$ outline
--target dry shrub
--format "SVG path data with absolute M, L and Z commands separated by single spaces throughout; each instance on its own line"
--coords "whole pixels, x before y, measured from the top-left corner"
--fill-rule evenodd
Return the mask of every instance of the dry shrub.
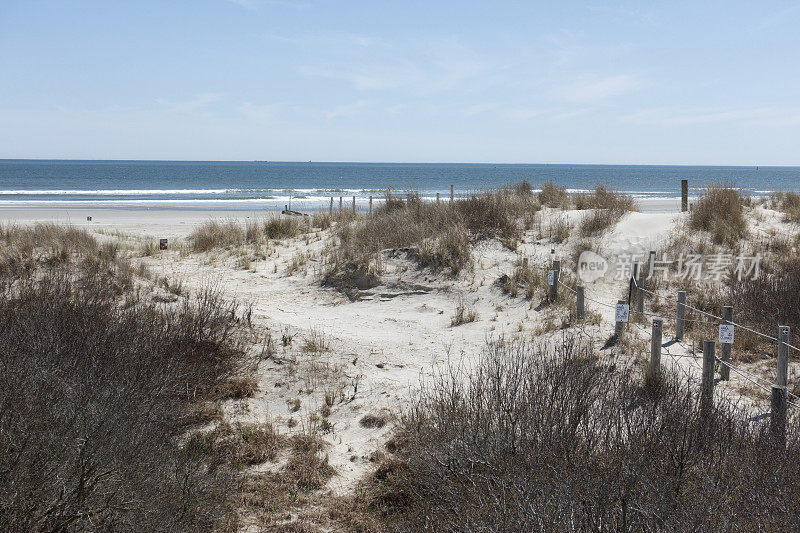
M 745 209 L 746 199 L 742 197 L 738 189 L 725 182 L 713 182 L 708 184 L 693 206 L 690 216 L 690 228 L 694 230 L 702 230 L 710 233 L 714 243 L 723 244 L 732 247 L 747 234 L 747 222 L 745 216 Z
M 590 237 L 600 235 L 620 221 L 627 212 L 636 211 L 638 207 L 632 197 L 597 184 L 592 193 L 576 195 L 574 199 L 576 208 L 580 210 L 592 210 L 582 218 L 579 228 L 579 232 L 582 237 Z
M 791 530 L 800 526 L 800 449 L 797 432 L 790 428 L 786 450 L 775 448 L 767 432 L 768 421 L 753 423 L 751 415 L 722 399 L 709 417 L 700 415 L 697 387 L 668 372 L 656 388 L 644 388 L 634 372 L 597 359 L 589 348 L 568 337 L 555 347 L 537 347 L 530 344 L 501 342 L 490 344 L 477 367 L 441 375 L 428 384 L 402 423 L 404 445 L 396 458 L 378 468 L 371 491 L 371 507 L 381 510 L 386 521 L 402 531 L 723 531 Z
M 191 436 L 184 447 L 184 452 L 187 456 L 201 459 L 214 468 L 227 467 L 239 470 L 246 466 L 260 464 L 269 461 L 275 461 L 278 453 L 286 444 L 286 438 L 278 434 L 271 424 L 243 424 L 239 423 L 232 425 L 226 422 L 222 422 L 214 430 L 204 433 L 196 433 Z
M 538 199 L 542 206 L 553 208 L 568 209 L 570 204 L 569 195 L 564 187 L 555 185 L 552 181 L 547 181 L 541 185 L 540 191 L 538 194 Z
M 328 265 L 323 275 L 323 283 L 353 292 L 374 286 L 378 283 L 381 270 L 380 252 L 389 249 L 408 249 L 421 266 L 440 271 L 448 270 L 455 275 L 472 266 L 470 240 L 497 237 L 508 242 L 518 239 L 521 234 L 520 219 L 540 208 L 532 194 L 525 188 L 507 187 L 451 202 L 432 203 L 423 201 L 417 193 L 409 193 L 404 200 L 387 190 L 385 201 L 370 214 L 336 226 L 336 243 L 327 250 Z
M 2 266 L 0 273 L 0 367 L 0 522 L 11 531 L 156 530 L 166 531 L 213 530 L 234 525 L 227 494 L 235 480 L 230 472 L 209 470 L 203 462 L 178 450 L 176 438 L 195 417 L 190 407 L 203 404 L 240 368 L 246 353 L 236 305 L 224 302 L 211 290 L 167 304 L 154 303 L 132 267 L 83 231 L 42 225 L 29 229 L 5 229 Z M 15 258 L 23 258 L 26 269 L 21 269 Z
M 265 238 L 279 240 L 296 237 L 309 231 L 311 222 L 307 216 L 272 216 L 263 221 L 263 231 Z
M 727 299 L 734 308 L 734 321 L 744 324 L 763 333 L 777 337 L 777 325 L 788 325 L 794 333 L 800 331 L 800 258 L 795 255 L 789 255 L 769 261 L 762 261 L 759 276 L 755 280 L 744 276 L 742 280 L 732 279 L 730 286 L 730 295 Z M 736 331 L 737 341 L 740 331 Z
M 785 221 L 795 223 L 800 223 L 800 194 L 793 192 L 784 192 L 774 194 L 771 199 L 771 206 L 775 209 L 783 213 Z
M 549 237 L 554 243 L 562 243 L 568 240 L 569 237 L 572 230 L 572 225 L 566 216 L 558 216 L 553 219 L 548 227 Z
M 543 296 L 546 295 L 549 287 L 547 283 L 547 273 L 544 269 L 526 265 L 521 258 L 516 261 L 514 269 L 511 275 L 504 274 L 499 277 L 498 282 L 503 292 L 513 297 L 517 296 L 520 290 L 523 290 L 526 298 L 530 299 L 537 295 Z
M 221 221 L 212 219 L 204 222 L 193 229 L 188 238 L 194 251 L 203 252 L 218 248 L 230 248 L 242 245 L 246 240 L 246 232 L 238 222 L 234 220 L 229 220 Z
M 460 299 L 456 307 L 454 315 L 451 321 L 451 326 L 456 326 L 476 321 L 477 319 L 477 312 L 466 302 L 462 299 Z

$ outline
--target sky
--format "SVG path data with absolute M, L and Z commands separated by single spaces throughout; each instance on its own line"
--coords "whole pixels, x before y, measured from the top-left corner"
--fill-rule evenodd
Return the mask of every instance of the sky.
M 65 1 L 0 0 L 0 158 L 447 162 L 750 165 L 800 165 L 800 2 L 747 1 L 633 2 L 571 1 L 347 1 L 319 0 Z

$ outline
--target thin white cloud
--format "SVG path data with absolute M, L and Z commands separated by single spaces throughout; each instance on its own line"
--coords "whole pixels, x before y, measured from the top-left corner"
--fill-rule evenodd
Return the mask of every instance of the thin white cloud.
M 620 117 L 620 122 L 641 125 L 678 126 L 738 122 L 772 125 L 800 123 L 800 108 L 796 107 L 782 108 L 773 106 L 745 108 L 717 107 L 704 108 L 698 107 L 668 106 L 646 109 Z
M 622 74 L 609 76 L 583 75 L 573 82 L 557 89 L 553 93 L 555 97 L 571 102 L 581 104 L 600 104 L 617 97 L 638 91 L 647 86 L 647 83 L 635 74 Z
M 246 102 L 236 107 L 237 111 L 249 119 L 259 121 L 268 121 L 274 119 L 277 111 L 280 106 L 276 104 L 254 104 L 250 102 Z
M 466 108 L 461 112 L 466 116 L 473 116 L 477 115 L 496 109 L 498 106 L 494 103 L 487 103 L 483 104 L 476 104 Z
M 167 108 L 172 111 L 177 112 L 187 112 L 194 111 L 208 107 L 211 104 L 221 100 L 225 95 L 221 93 L 202 93 L 189 100 L 183 101 L 170 101 L 160 97 L 155 99 L 156 103 Z
M 325 115 L 329 120 L 339 118 L 349 118 L 357 115 L 371 103 L 367 100 L 358 100 L 358 101 L 348 104 L 341 105 L 336 107 L 332 110 L 325 113 Z

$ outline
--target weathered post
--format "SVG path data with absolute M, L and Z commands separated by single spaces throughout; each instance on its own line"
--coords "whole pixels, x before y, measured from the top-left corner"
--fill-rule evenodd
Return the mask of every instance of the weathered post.
M 720 369 L 721 380 L 726 381 L 730 380 L 730 367 L 727 365 L 730 363 L 731 355 L 731 344 L 726 342 L 721 344 L 721 359 L 723 363 Z M 724 306 L 722 315 L 723 319 L 722 324 L 731 324 L 733 320 L 733 306 Z
M 654 275 L 655 266 L 656 258 L 656 251 L 652 249 L 649 253 L 648 266 L 649 264 L 648 271 L 648 277 L 653 277 Z
M 637 281 L 638 286 L 637 293 L 637 310 L 643 317 L 644 309 L 644 277 L 640 275 Z
M 356 211 L 356 195 L 352 196 L 352 210 L 354 214 Z
M 632 276 L 629 285 L 629 299 L 628 303 L 631 304 L 635 303 L 637 299 L 638 289 L 636 285 L 639 277 L 640 263 L 636 262 L 633 266 Z
M 788 378 L 788 347 L 790 331 L 790 326 L 779 326 L 779 338 L 777 366 L 777 378 L 776 382 L 778 386 L 785 387 L 787 386 Z
M 650 361 L 647 373 L 647 380 L 649 384 L 654 385 L 660 381 L 660 366 L 662 345 L 663 319 L 653 319 L 652 325 L 651 344 L 651 354 Z
M 550 289 L 549 298 L 550 302 L 555 302 L 557 298 L 558 294 L 558 289 L 560 269 L 560 261 L 556 259 L 553 263 L 552 270 L 553 274 L 552 279 L 552 284 L 550 285 Z
M 450 202 L 452 203 L 454 200 L 454 186 L 455 185 L 451 184 L 450 189 Z
M 770 416 L 770 431 L 777 444 L 782 447 L 785 446 L 786 438 L 787 395 L 786 387 L 782 387 L 777 385 L 772 385 L 771 389 Z
M 439 204 L 440 202 L 440 194 L 438 191 L 436 194 L 436 203 Z
M 343 207 L 343 199 L 341 195 L 339 198 L 339 211 L 341 211 Z
M 679 291 L 678 293 L 677 316 L 676 325 L 675 340 L 683 340 L 684 336 L 685 324 L 685 315 L 686 291 Z
M 624 323 L 625 322 L 621 321 L 617 320 L 616 322 L 615 320 L 615 331 L 614 335 L 616 339 L 619 339 L 623 331 Z M 624 305 L 626 304 L 625 300 L 618 300 L 617 304 L 620 305 Z
M 688 212 L 688 179 L 681 179 L 681 212 Z
M 708 415 L 711 411 L 713 404 L 714 378 L 715 350 L 715 341 L 704 341 L 703 346 L 703 358 L 700 406 L 702 415 Z
M 371 196 L 369 196 L 369 213 L 372 214 L 373 204 L 373 197 Z
M 333 207 L 334 201 L 333 197 L 330 197 L 330 204 L 329 209 L 329 213 L 332 217 L 333 210 Z
M 584 321 L 585 317 L 584 286 L 576 286 L 576 317 L 578 321 Z

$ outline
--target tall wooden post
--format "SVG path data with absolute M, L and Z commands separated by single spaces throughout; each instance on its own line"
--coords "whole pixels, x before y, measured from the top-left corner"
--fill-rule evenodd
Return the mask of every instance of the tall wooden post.
M 450 202 L 452 203 L 454 200 L 454 186 L 455 185 L 451 184 L 450 189 Z
M 354 214 L 356 211 L 356 195 L 352 196 L 352 210 Z
M 702 371 L 701 394 L 701 413 L 705 415 L 709 414 L 713 406 L 714 376 L 715 354 L 715 341 L 704 341 L 703 346 L 703 362 Z
M 578 321 L 583 321 L 585 318 L 585 291 L 584 286 L 576 286 L 576 317 Z
M 341 195 L 339 198 L 339 211 L 341 211 L 343 207 L 343 199 Z
M 330 199 L 329 213 L 332 217 L 333 209 L 334 200 L 332 196 Z
M 439 204 L 440 202 L 440 194 L 438 191 L 436 194 L 436 203 Z
M 732 346 L 728 343 L 721 343 L 721 359 L 723 362 L 720 369 L 721 380 L 726 381 L 730 380 L 730 367 L 727 365 L 730 363 Z M 724 306 L 722 315 L 723 319 L 722 324 L 731 324 L 733 320 L 733 306 Z
M 559 280 L 560 268 L 560 260 L 555 260 L 552 267 L 553 273 L 553 283 L 550 287 L 549 299 L 551 303 L 557 301 Z
M 373 197 L 371 196 L 369 196 L 369 213 L 372 214 L 373 206 Z
M 656 259 L 656 251 L 652 249 L 649 253 L 648 264 L 649 265 L 648 270 L 648 277 L 651 278 L 654 276 L 655 263 Z
M 660 366 L 662 346 L 663 319 L 653 319 L 652 325 L 651 344 L 651 355 L 647 373 L 647 381 L 651 384 L 656 385 L 660 380 Z
M 685 315 L 686 291 L 679 291 L 678 293 L 677 316 L 676 325 L 675 340 L 683 340 L 684 336 L 685 326 Z
M 640 275 L 637 281 L 638 286 L 637 293 L 637 310 L 643 317 L 644 309 L 644 277 Z
M 681 212 L 688 212 L 688 179 L 681 179 Z

